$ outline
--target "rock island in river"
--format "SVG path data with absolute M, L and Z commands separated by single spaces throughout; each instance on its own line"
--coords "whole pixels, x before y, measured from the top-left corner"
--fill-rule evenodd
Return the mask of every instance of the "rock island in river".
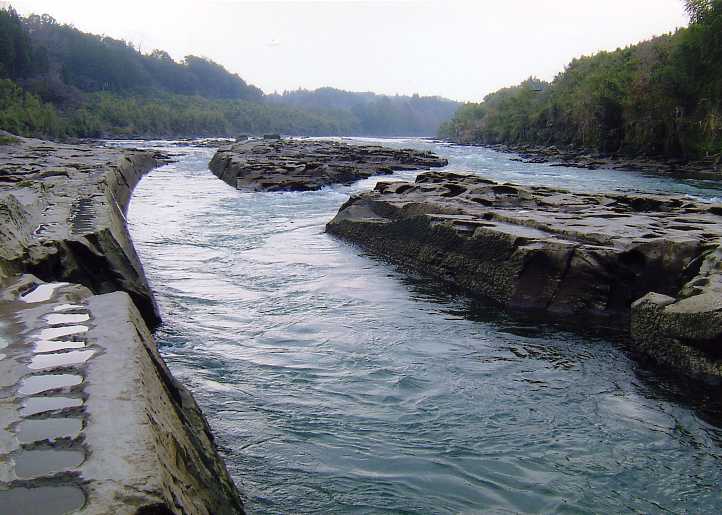
M 376 253 L 494 301 L 506 307 L 541 312 L 555 318 L 596 319 L 625 329 L 631 320 L 632 333 L 640 348 L 657 360 L 695 375 L 722 377 L 722 362 L 718 359 L 722 333 L 722 295 L 719 246 L 722 235 L 722 206 L 697 203 L 685 198 L 657 195 L 572 193 L 566 190 L 494 182 L 475 175 L 446 172 L 430 172 L 419 175 L 415 182 L 380 182 L 373 191 L 353 196 L 326 227 L 328 232 L 358 243 Z
M 283 139 L 279 140 L 252 140 L 223 147 L 218 150 L 210 164 L 211 171 L 222 180 L 238 189 L 254 191 L 309 191 L 333 184 L 347 184 L 376 175 L 387 174 L 400 170 L 415 170 L 446 166 L 448 162 L 431 153 L 410 149 L 399 150 L 375 145 L 350 144 L 328 140 L 315 140 Z

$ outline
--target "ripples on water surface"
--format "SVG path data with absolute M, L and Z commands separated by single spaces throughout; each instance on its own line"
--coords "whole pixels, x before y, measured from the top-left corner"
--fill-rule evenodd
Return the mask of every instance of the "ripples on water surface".
M 623 342 L 592 335 L 585 336 L 505 316 L 492 307 L 467 300 L 433 284 L 411 278 L 324 233 L 324 226 L 351 192 L 371 188 L 375 180 L 311 193 L 239 193 L 206 171 L 212 149 L 176 148 L 178 162 L 152 172 L 137 188 L 129 215 L 133 237 L 161 306 L 165 323 L 157 334 L 163 355 L 176 376 L 192 389 L 210 421 L 230 471 L 246 496 L 249 513 L 300 513 L 617 512 L 718 512 L 722 507 L 719 390 L 687 384 L 637 363 L 625 352 Z M 389 144 L 433 149 L 450 157 L 452 167 L 475 170 L 492 178 L 588 190 L 672 191 L 708 199 L 720 196 L 720 186 L 712 182 L 657 179 L 633 173 L 568 169 L 511 162 L 507 156 L 479 148 L 441 147 L 416 139 Z M 164 148 L 168 142 L 147 143 Z

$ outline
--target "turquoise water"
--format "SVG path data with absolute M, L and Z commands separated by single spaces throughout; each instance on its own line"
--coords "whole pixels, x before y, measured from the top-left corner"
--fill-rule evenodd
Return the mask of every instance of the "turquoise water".
M 432 282 L 410 277 L 350 245 L 323 234 L 324 225 L 351 193 L 372 187 L 375 180 L 308 193 L 244 193 L 233 190 L 206 170 L 212 149 L 175 147 L 169 142 L 144 143 L 176 152 L 177 162 L 152 172 L 137 188 L 129 214 L 132 235 L 160 304 L 165 322 L 157 334 L 163 355 L 178 378 L 191 388 L 206 414 L 231 473 L 245 495 L 249 513 L 515 513 L 720 512 L 722 422 L 719 389 L 686 382 L 635 358 L 621 338 L 582 333 L 507 316 L 492 306 L 468 300 Z M 449 157 L 450 167 L 475 171 L 492 178 L 576 189 L 674 192 L 712 201 L 722 196 L 722 187 L 715 182 L 662 179 L 635 173 L 581 170 L 517 163 L 502 154 L 479 148 L 443 146 L 420 140 L 394 140 L 387 144 L 432 149 Z

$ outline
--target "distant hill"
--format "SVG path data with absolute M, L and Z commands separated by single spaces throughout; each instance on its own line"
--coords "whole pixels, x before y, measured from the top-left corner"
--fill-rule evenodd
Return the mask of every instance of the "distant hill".
M 351 92 L 327 87 L 310 91 L 302 89 L 266 96 L 269 102 L 321 113 L 345 112 L 351 114 L 354 125 L 354 132 L 360 135 L 403 136 L 434 136 L 441 124 L 451 119 L 461 103 L 439 97 L 403 96 L 399 95 L 391 96 L 380 95 L 370 92 Z
M 268 96 L 219 64 L 202 57 L 190 55 L 177 63 L 165 51 L 155 50 L 145 55 L 128 42 L 83 32 L 70 25 L 61 24 L 48 15 L 21 18 L 12 8 L 0 9 L 0 128 L 26 136 L 65 137 L 162 137 L 233 136 L 243 133 L 279 132 L 297 135 L 434 135 L 440 123 L 451 118 L 458 104 L 439 98 L 378 96 L 372 93 L 353 93 L 327 88 L 310 92 L 301 91 Z
M 184 95 L 195 95 L 213 99 L 226 99 L 260 101 L 264 94 L 259 88 L 249 85 L 237 75 L 229 72 L 220 65 L 201 57 L 189 55 L 180 63 L 174 61 L 166 52 L 157 50 L 145 55 L 124 41 L 82 32 L 68 25 L 58 24 L 52 17 L 32 15 L 21 22 L 28 35 L 37 61 L 30 74 L 33 80 L 28 83 L 31 87 L 40 88 L 41 94 L 50 92 L 62 97 L 64 92 L 53 90 L 61 84 L 85 92 L 109 91 L 114 93 L 145 94 L 156 92 Z

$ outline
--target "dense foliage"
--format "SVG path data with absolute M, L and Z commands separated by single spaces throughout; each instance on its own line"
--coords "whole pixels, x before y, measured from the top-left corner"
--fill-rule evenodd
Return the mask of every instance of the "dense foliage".
M 166 94 L 152 97 L 122 96 L 109 92 L 85 94 L 82 105 L 62 112 L 33 94 L 25 91 L 12 81 L 0 79 L 0 128 L 19 135 L 52 138 L 77 137 L 166 137 L 233 136 L 274 132 L 304 135 L 338 135 L 350 133 L 350 125 L 335 117 L 329 117 L 288 107 L 248 101 L 224 100 Z
M 39 135 L 51 137 L 58 137 L 66 135 L 65 125 L 57 111 L 52 105 L 42 102 L 37 96 L 25 92 L 13 82 L 7 79 L 0 79 L 0 128 L 15 134 L 28 136 Z
M 503 89 L 487 96 L 482 103 L 468 103 L 459 109 L 453 120 L 441 127 L 440 136 L 464 143 L 566 145 L 589 148 L 604 153 L 638 154 L 689 157 L 717 156 L 722 150 L 722 0 L 687 0 L 692 22 L 688 28 L 623 49 L 575 59 L 550 84 L 532 78 L 517 86 Z
M 267 97 L 269 101 L 339 118 L 344 112 L 351 124 L 351 133 L 361 135 L 398 136 L 434 136 L 440 125 L 451 118 L 459 106 L 457 102 L 438 97 L 403 96 L 399 95 L 391 96 L 378 95 L 368 92 L 352 92 L 330 88 L 322 88 L 311 91 L 301 89 Z
M 110 91 L 117 93 L 145 94 L 152 92 L 202 96 L 208 98 L 251 100 L 260 100 L 263 94 L 257 87 L 247 85 L 238 75 L 232 74 L 216 63 L 200 57 L 188 56 L 180 63 L 175 62 L 166 52 L 156 50 L 146 56 L 125 41 L 84 33 L 70 26 L 57 23 L 52 17 L 32 15 L 23 21 L 11 10 L 3 13 L 4 17 L 15 20 L 15 32 L 22 31 L 26 40 L 20 47 L 27 49 L 29 44 L 43 62 L 37 67 L 35 76 L 36 82 L 30 85 L 45 92 L 54 88 L 77 89 L 84 92 Z M 55 92 L 58 98 L 64 97 L 63 92 Z
M 34 72 L 32 49 L 29 36 L 23 27 L 17 14 L 11 10 L 4 10 L 0 9 L 0 77 L 10 77 L 15 79 L 25 77 Z
M 157 50 L 145 55 L 125 41 L 84 33 L 68 25 L 61 25 L 48 16 L 19 17 L 12 9 L 0 11 L 0 128 L 19 134 L 57 138 L 68 137 L 134 136 L 151 137 L 234 136 L 244 133 L 278 132 L 301 135 L 433 135 L 441 122 L 450 119 L 457 105 L 444 99 L 412 97 L 383 97 L 372 94 L 343 92 L 330 89 L 265 96 L 261 90 L 247 83 L 218 64 L 198 56 L 188 56 L 181 62 L 175 62 L 167 52 Z

